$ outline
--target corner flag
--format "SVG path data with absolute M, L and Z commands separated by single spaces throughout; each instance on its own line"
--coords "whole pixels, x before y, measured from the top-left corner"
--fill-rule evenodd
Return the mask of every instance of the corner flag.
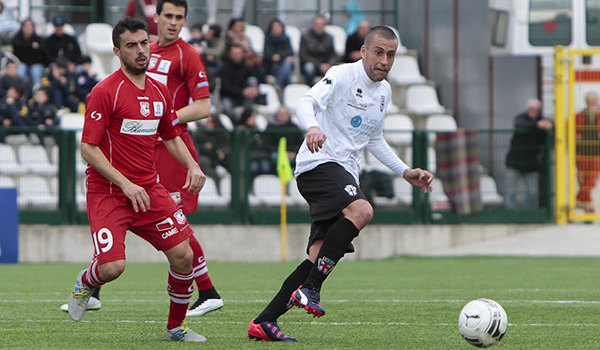
M 278 175 L 283 185 L 287 185 L 293 177 L 293 173 L 287 153 L 286 137 L 281 137 L 279 141 L 278 149 L 277 168 Z

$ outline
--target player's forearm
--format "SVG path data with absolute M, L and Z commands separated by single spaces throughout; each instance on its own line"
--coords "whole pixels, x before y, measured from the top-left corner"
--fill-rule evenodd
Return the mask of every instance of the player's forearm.
M 193 167 L 199 167 L 198 163 L 195 160 L 192 156 L 184 143 L 179 136 L 169 140 L 162 140 L 169 151 L 177 160 L 183 164 L 189 169 Z
M 97 145 L 95 145 L 83 142 L 81 145 L 81 154 L 84 160 L 89 164 L 104 177 L 108 180 L 121 188 L 125 185 L 131 182 L 118 170 L 110 163 L 104 154 Z
M 393 171 L 403 177 L 406 170 L 412 169 L 407 165 L 395 154 L 382 136 L 371 139 L 367 147 L 368 150 L 381 162 Z
M 176 111 L 177 116 L 181 123 L 186 123 L 195 121 L 200 120 L 206 118 L 210 115 L 211 104 L 210 103 L 210 98 L 204 98 L 196 100 L 192 103 Z

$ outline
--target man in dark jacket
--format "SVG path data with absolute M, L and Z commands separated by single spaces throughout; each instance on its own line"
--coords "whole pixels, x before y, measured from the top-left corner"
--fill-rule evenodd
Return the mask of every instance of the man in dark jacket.
M 364 20 L 359 23 L 358 30 L 348 37 L 346 41 L 345 51 L 344 62 L 349 63 L 357 61 L 361 58 L 360 49 L 363 44 L 366 35 L 371 27 L 370 22 L 366 20 Z
M 58 16 L 53 19 L 53 22 L 55 32 L 45 40 L 45 44 L 46 56 L 49 63 L 56 61 L 56 59 L 62 57 L 75 64 L 79 64 L 81 59 L 81 51 L 76 38 L 64 32 L 64 25 L 67 23 L 64 17 Z
M 234 112 L 234 108 L 242 106 L 247 115 L 252 109 L 252 104 L 254 100 L 258 95 L 258 81 L 251 67 L 246 64 L 243 55 L 243 48 L 239 45 L 235 44 L 230 47 L 229 55 L 225 60 L 220 70 L 221 86 L 220 92 L 222 112 L 229 116 L 236 125 L 242 124 L 241 115 Z
M 301 38 L 299 55 L 300 59 L 301 71 L 305 78 L 307 85 L 312 86 L 314 81 L 315 77 L 323 75 L 337 60 L 333 44 L 333 38 L 325 32 L 326 19 L 322 16 L 318 16 L 314 18 L 311 29 L 303 34 Z
M 536 99 L 529 99 L 526 112 L 521 113 L 515 117 L 514 124 L 515 131 L 512 137 L 509 150 L 506 158 L 505 195 L 505 204 L 508 209 L 515 209 L 520 207 L 527 208 L 533 208 L 537 207 L 538 172 L 542 169 L 544 154 L 544 147 L 546 132 L 552 129 L 553 126 L 551 121 L 542 117 L 541 112 L 541 102 Z M 516 199 L 518 193 L 523 194 L 524 199 L 520 201 Z M 519 189 L 523 185 L 524 189 Z

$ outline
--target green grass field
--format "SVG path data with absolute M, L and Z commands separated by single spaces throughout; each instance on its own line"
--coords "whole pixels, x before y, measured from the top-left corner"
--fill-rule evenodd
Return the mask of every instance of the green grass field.
M 600 328 L 600 259 L 532 258 L 415 258 L 409 257 L 382 261 L 342 262 L 326 282 L 322 292 L 322 303 L 328 314 L 320 319 L 314 319 L 299 309 L 292 309 L 278 321 L 285 332 L 300 339 L 298 344 L 287 344 L 249 341 L 246 333 L 248 321 L 260 312 L 296 263 L 209 263 L 212 278 L 225 301 L 224 309 L 201 317 L 188 319 L 189 327 L 209 338 L 206 344 L 183 344 L 162 340 L 168 308 L 166 290 L 167 264 L 130 264 L 120 278 L 104 287 L 102 292 L 103 310 L 87 313 L 82 322 L 76 323 L 57 308 L 67 299 L 74 278 L 84 264 L 44 264 L 0 265 L 0 349 L 149 349 L 201 347 L 207 349 L 472 349 L 460 336 L 456 324 L 459 311 L 468 300 L 480 297 L 491 298 L 501 303 L 508 314 L 509 324 L 507 335 L 495 349 L 599 349 L 598 336 Z

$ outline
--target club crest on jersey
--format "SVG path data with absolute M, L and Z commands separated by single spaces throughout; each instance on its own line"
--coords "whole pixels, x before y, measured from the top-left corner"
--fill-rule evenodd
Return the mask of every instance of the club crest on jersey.
M 186 218 L 182 211 L 182 209 L 178 209 L 173 215 L 178 223 L 181 225 L 184 225 L 186 222 Z
M 362 117 L 359 115 L 357 115 L 351 118 L 353 119 L 350 120 L 351 126 L 355 128 L 359 127 L 362 123 Z
M 140 114 L 145 117 L 148 117 L 150 114 L 150 107 L 149 102 L 145 101 L 141 101 L 140 104 Z
M 386 96 L 382 95 L 380 97 L 380 112 L 383 112 L 385 105 L 385 97 Z

